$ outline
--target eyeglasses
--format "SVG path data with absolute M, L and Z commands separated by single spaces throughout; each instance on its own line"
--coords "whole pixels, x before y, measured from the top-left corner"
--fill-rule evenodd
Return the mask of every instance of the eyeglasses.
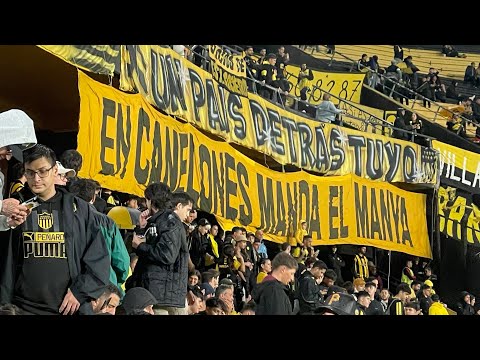
M 29 169 L 25 170 L 25 177 L 28 178 L 33 179 L 37 174 L 40 178 L 44 178 L 47 177 L 50 172 L 55 165 L 52 165 L 50 168 L 46 169 L 41 169 L 37 171 L 31 170 Z

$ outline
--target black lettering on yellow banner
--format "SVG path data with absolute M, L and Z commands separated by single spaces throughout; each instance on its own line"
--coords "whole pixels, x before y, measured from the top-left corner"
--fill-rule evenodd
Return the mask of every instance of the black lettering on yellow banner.
M 122 53 L 121 90 L 138 91 L 147 101 L 168 114 L 185 120 L 204 130 L 221 137 L 230 143 L 235 143 L 266 154 L 272 157 L 281 164 L 291 164 L 304 169 L 331 176 L 336 176 L 354 173 L 361 177 L 379 181 L 435 184 L 437 180 L 437 153 L 431 149 L 423 148 L 413 143 L 328 124 L 320 124 L 316 121 L 289 112 L 256 95 L 249 93 L 247 97 L 239 95 L 230 89 L 239 84 L 228 77 L 227 86 L 220 84 L 212 75 L 197 67 L 171 50 L 157 46 L 126 46 Z M 220 59 L 216 66 L 224 72 L 233 70 L 240 73 L 242 61 L 231 61 L 230 54 L 223 54 L 217 46 L 213 52 Z M 215 67 L 214 73 L 221 72 Z
M 296 233 L 300 220 L 306 220 L 315 245 L 350 244 L 365 244 L 424 257 L 431 257 L 426 224 L 425 195 L 407 192 L 387 183 L 374 182 L 352 175 L 321 177 L 304 172 L 282 173 L 271 170 L 255 162 L 225 142 L 213 140 L 191 126 L 158 112 L 138 95 L 129 95 L 97 82 L 79 72 L 79 86 L 81 101 L 78 148 L 85 162 L 79 175 L 97 180 L 106 188 L 142 196 L 147 185 L 159 181 L 168 184 L 173 191 L 180 190 L 188 192 L 202 210 L 213 213 L 222 226 L 243 225 L 250 231 L 263 228 L 267 238 L 279 243 L 286 241 Z M 366 159 L 372 177 L 378 170 L 380 161 L 388 150 L 378 141 L 368 145 L 368 139 L 345 136 L 340 129 L 319 126 L 311 133 L 298 124 L 303 137 L 324 138 L 329 155 L 323 164 L 330 169 L 340 167 L 345 160 L 347 148 L 341 146 L 348 141 L 362 159 Z M 315 154 L 298 146 L 297 156 L 307 162 L 315 162 Z M 273 119 L 269 126 L 277 126 L 276 116 L 265 116 L 266 123 Z M 368 147 L 375 149 L 372 156 L 362 152 Z
M 439 170 L 442 184 L 447 184 L 463 190 L 470 193 L 480 194 L 480 155 L 457 147 L 434 140 L 433 143 L 433 147 L 440 152 Z

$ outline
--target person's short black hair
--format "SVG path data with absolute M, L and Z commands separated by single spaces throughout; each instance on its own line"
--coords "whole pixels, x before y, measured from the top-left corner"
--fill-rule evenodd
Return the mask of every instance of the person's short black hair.
M 412 288 L 416 285 L 420 284 L 420 285 L 423 283 L 417 280 L 413 280 L 411 284 L 410 285 Z
M 254 301 L 250 301 L 250 302 L 244 304 L 240 312 L 242 312 L 241 313 L 245 311 L 250 310 L 254 312 L 256 311 L 256 305 Z
M 324 261 L 320 260 L 318 260 L 314 262 L 312 268 L 326 269 L 328 268 Z
M 371 282 L 366 282 L 365 287 L 366 288 L 371 287 L 375 287 L 375 288 L 377 287 L 375 283 Z
M 174 193 L 173 192 L 171 199 L 171 203 L 173 208 L 175 208 L 178 204 L 182 204 L 182 206 L 187 206 L 185 205 L 192 204 L 193 207 L 194 202 L 193 198 L 187 193 L 182 191 L 178 191 Z
M 269 259 L 270 261 L 270 259 L 263 257 L 262 257 L 259 262 L 258 265 L 259 263 L 259 268 L 262 264 L 263 266 Z
M 192 290 L 191 290 L 194 296 L 201 299 L 203 301 L 205 300 L 205 296 L 199 287 L 193 287 Z
M 138 197 L 137 199 L 137 203 L 139 207 L 147 208 L 146 207 L 146 198 L 142 197 Z
M 109 296 L 113 294 L 117 295 L 121 300 L 122 296 L 122 295 L 118 287 L 112 283 L 109 283 L 105 288 L 105 289 L 102 295 L 106 294 Z
M 305 261 L 305 266 L 308 267 L 314 264 L 316 260 L 316 258 L 314 257 L 308 257 Z
M 16 180 L 21 178 L 25 173 L 25 169 L 23 163 L 17 163 L 15 164 L 14 164 L 11 171 L 12 171 L 13 179 L 15 179 Z
M 285 242 L 280 245 L 280 250 L 282 251 L 286 251 L 289 246 L 291 246 L 289 242 Z
M 396 290 L 396 294 L 397 294 L 401 291 L 407 293 L 407 294 L 411 294 L 411 290 L 412 291 L 410 287 L 407 283 L 401 283 L 397 286 Z
M 221 304 L 218 302 L 221 301 L 221 300 L 214 297 L 210 297 L 212 298 L 208 298 L 205 303 L 207 308 L 222 308 Z
M 440 299 L 439 295 L 435 293 L 436 294 L 431 295 L 431 300 L 434 302 L 436 302 L 440 300 Z
M 215 277 L 213 273 L 209 271 L 204 271 L 201 276 L 203 281 L 201 282 L 204 283 L 208 283 Z
M 366 291 L 361 291 L 356 294 L 358 300 L 359 299 L 362 297 L 370 297 L 369 293 Z
M 405 304 L 405 308 L 412 308 L 417 311 L 421 310 L 420 309 L 420 304 L 416 301 L 410 301 Z
M 55 152 L 47 146 L 41 144 L 37 144 L 29 149 L 25 150 L 23 155 L 24 157 L 24 164 L 28 164 L 39 159 L 43 157 L 47 160 L 52 167 L 56 165 L 56 160 L 57 160 Z
M 305 241 L 307 239 L 312 239 L 312 236 L 309 234 L 305 235 L 304 234 L 303 241 Z
M 346 293 L 353 294 L 354 290 L 353 282 L 349 281 L 345 281 L 347 282 L 344 282 L 342 286 L 343 286 L 343 288 L 348 292 Z
M 92 201 L 95 195 L 96 185 L 94 181 L 89 179 L 79 178 L 71 184 L 69 188 L 69 191 L 87 202 Z
M 232 234 L 239 231 L 242 231 L 242 229 L 243 228 L 236 226 L 232 228 L 231 232 Z
M 334 283 L 337 279 L 337 275 L 336 272 L 332 269 L 327 269 L 324 275 L 324 278 L 328 278 L 334 281 Z
M 188 277 L 193 276 L 197 276 L 198 278 L 198 282 L 201 283 L 202 283 L 202 275 L 199 270 L 194 269 L 196 270 L 191 271 L 188 273 Z
M 64 151 L 60 157 L 60 161 L 65 168 L 75 170 L 77 174 L 80 170 L 82 166 L 83 161 L 82 156 L 77 150 L 72 149 Z
M 164 183 L 159 182 L 148 185 L 144 192 L 145 198 L 151 201 L 151 204 L 156 210 L 161 211 L 172 208 L 172 194 L 169 186 Z

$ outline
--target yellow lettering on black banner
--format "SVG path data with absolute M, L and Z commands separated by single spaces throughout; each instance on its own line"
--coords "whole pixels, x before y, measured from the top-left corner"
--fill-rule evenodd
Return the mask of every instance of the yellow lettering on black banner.
M 438 200 L 439 231 L 458 241 L 465 241 L 471 244 L 480 245 L 480 209 L 472 202 L 470 193 L 467 198 L 457 194 L 457 189 L 450 187 L 443 187 L 439 187 Z

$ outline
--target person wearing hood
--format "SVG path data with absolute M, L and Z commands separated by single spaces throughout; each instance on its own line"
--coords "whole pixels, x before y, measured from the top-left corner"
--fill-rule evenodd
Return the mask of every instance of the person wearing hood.
M 146 289 L 141 287 L 134 287 L 127 291 L 123 300 L 122 306 L 125 311 L 125 315 L 154 315 L 153 306 L 157 304 L 155 297 Z
M 307 222 L 305 220 L 301 220 L 298 225 L 294 238 L 291 238 L 290 245 L 293 247 L 299 246 L 303 246 L 303 240 L 304 236 L 308 235 L 308 229 L 307 231 L 308 226 Z
M 475 313 L 473 306 L 471 306 L 471 298 L 470 294 L 466 291 L 462 291 L 460 295 L 459 303 L 458 301 L 456 304 L 454 310 L 456 311 L 457 315 L 474 315 Z
M 394 128 L 398 128 L 393 130 L 392 137 L 403 140 L 410 140 L 410 136 L 409 133 L 403 131 L 397 130 L 397 129 L 407 130 L 411 130 L 410 126 L 406 124 L 405 119 L 405 109 L 403 108 L 398 108 L 397 110 L 397 114 L 394 123 Z
M 254 300 L 257 305 L 256 315 L 291 315 L 293 311 L 292 305 L 289 296 L 289 290 L 288 285 L 294 278 L 295 273 L 298 267 L 296 260 L 290 255 L 281 251 L 280 253 L 276 255 L 272 262 L 271 280 L 264 279 L 264 281 L 255 288 L 253 295 Z
M 34 146 L 37 142 L 33 121 L 25 112 L 17 109 L 13 109 L 0 113 L 0 160 L 5 160 L 9 161 L 13 155 L 18 161 L 23 162 L 23 151 Z M 3 196 L 5 183 L 5 176 L 0 170 L 0 231 L 4 231 L 12 229 L 24 222 L 29 210 L 16 199 L 10 198 L 3 200 Z

